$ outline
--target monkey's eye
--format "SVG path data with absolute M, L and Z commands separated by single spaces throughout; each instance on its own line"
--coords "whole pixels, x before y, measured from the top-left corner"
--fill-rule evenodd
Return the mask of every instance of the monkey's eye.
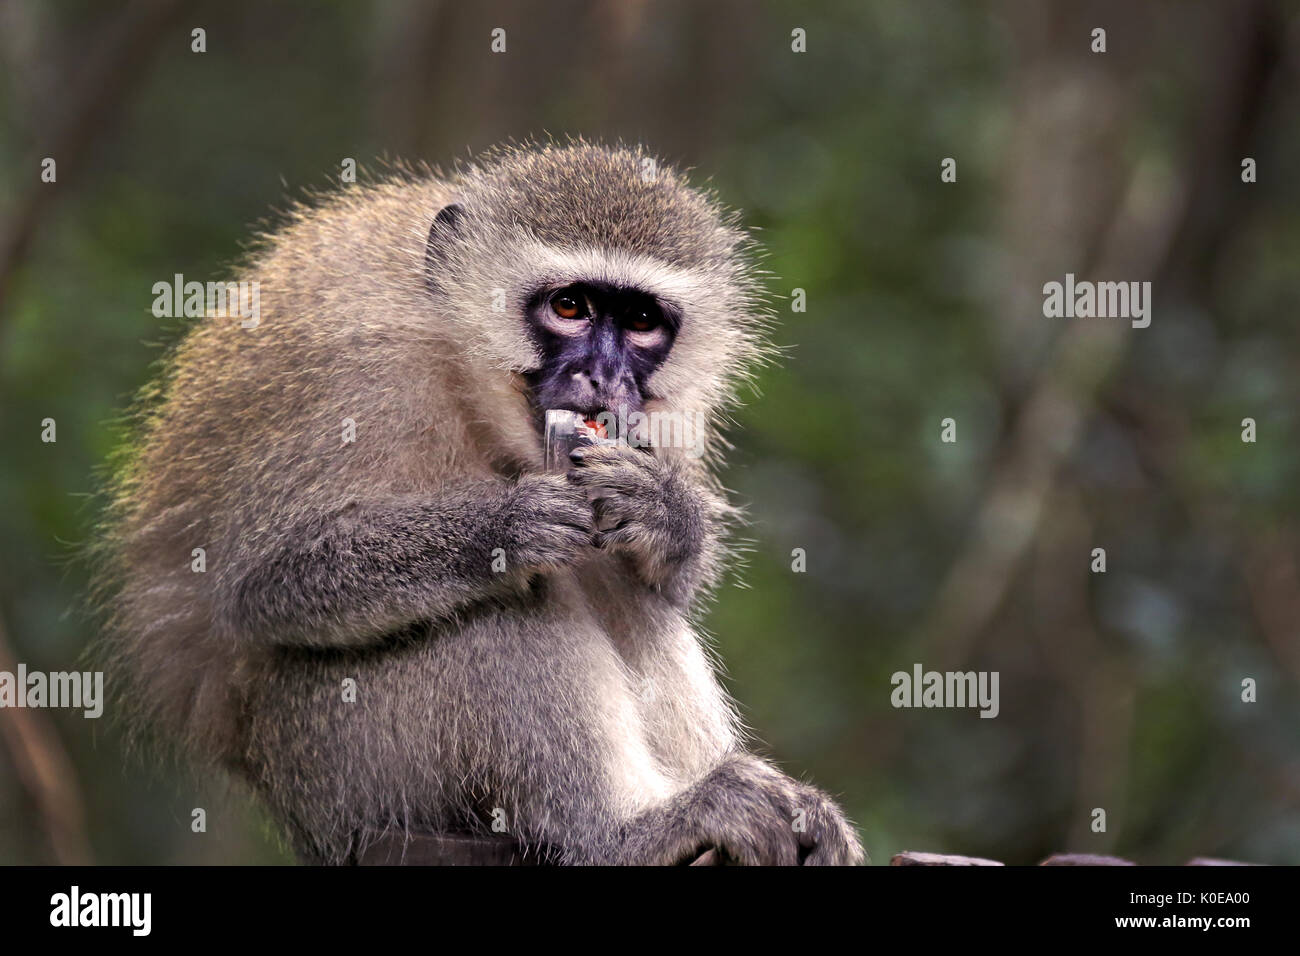
M 585 291 L 579 286 L 572 285 L 551 293 L 538 317 L 543 326 L 553 334 L 569 337 L 579 337 L 587 335 L 590 330 L 591 311 Z
M 636 346 L 642 348 L 655 348 L 667 343 L 669 336 L 662 312 L 655 304 L 636 304 L 625 313 L 622 322 L 629 340 Z
M 573 294 L 562 292 L 551 300 L 551 308 L 558 316 L 564 319 L 577 319 L 583 310 L 583 306 L 580 300 Z

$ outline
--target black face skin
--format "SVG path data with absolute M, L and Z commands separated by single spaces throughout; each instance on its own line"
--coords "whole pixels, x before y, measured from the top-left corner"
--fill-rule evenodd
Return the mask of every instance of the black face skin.
M 541 367 L 527 376 L 540 415 L 548 409 L 570 409 L 592 419 L 605 410 L 621 415 L 643 410 L 647 398 L 646 383 L 671 350 L 680 321 L 677 311 L 669 305 L 642 291 L 597 283 L 580 283 L 541 290 L 528 306 L 529 326 L 544 358 Z

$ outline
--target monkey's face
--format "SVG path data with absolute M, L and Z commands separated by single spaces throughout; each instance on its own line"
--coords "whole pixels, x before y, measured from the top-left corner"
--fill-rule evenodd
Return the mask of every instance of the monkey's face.
M 566 409 L 615 427 L 640 446 L 704 453 L 714 425 L 767 350 L 765 309 L 747 237 L 709 194 L 690 187 L 681 175 L 638 150 L 575 144 L 508 151 L 467 170 L 435 195 L 445 203 L 430 222 L 424 253 L 425 286 L 431 297 L 431 325 L 486 377 L 507 373 L 511 393 L 522 383 L 533 412 L 532 430 L 502 416 L 497 432 L 522 460 L 536 451 L 530 430 L 542 433 L 547 409 Z
M 528 300 L 526 321 L 542 358 L 541 365 L 527 376 L 538 412 L 558 408 L 576 411 L 591 420 L 608 411 L 607 420 L 625 421 L 628 414 L 644 411 L 647 399 L 654 398 L 647 385 L 653 372 L 663 363 L 671 350 L 680 325 L 680 315 L 675 306 L 642 290 L 593 281 L 539 290 Z

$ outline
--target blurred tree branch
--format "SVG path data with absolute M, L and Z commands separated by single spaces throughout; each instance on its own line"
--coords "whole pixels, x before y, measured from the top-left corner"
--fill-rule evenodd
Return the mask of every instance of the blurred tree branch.
M 43 830 L 57 864 L 84 865 L 92 862 L 90 847 L 86 836 L 84 806 L 73 765 L 48 717 L 39 709 L 7 707 L 0 710 L 0 735 L 11 755 L 19 778 L 37 808 Z M 0 670 L 16 674 L 16 660 L 9 645 L 4 621 L 0 618 Z
M 110 128 L 124 109 L 131 87 L 144 75 L 152 54 L 186 5 L 184 0 L 138 0 L 122 15 L 89 64 L 79 72 L 77 84 L 63 104 L 50 104 L 50 112 L 62 115 L 41 147 L 41 155 L 55 158 L 60 178 L 58 184 L 40 183 L 36 156 L 30 171 L 32 185 L 9 214 L 0 231 L 0 316 L 13 280 L 51 203 L 67 183 L 69 174 L 79 170 L 93 142 Z M 66 63 L 55 75 L 73 73 L 72 64 Z M 17 86 L 22 78 L 12 77 Z
M 1300 571 L 1296 559 L 1296 539 L 1291 526 L 1284 527 L 1251 540 L 1244 545 L 1245 554 L 1240 560 L 1240 568 L 1260 630 L 1281 664 L 1296 682 L 1300 685 L 1300 640 L 1295 631 L 1300 618 Z

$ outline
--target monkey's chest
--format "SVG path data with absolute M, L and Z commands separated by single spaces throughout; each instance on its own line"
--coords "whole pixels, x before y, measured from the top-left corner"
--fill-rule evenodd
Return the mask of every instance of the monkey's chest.
M 555 576 L 553 580 L 553 599 L 576 619 L 584 621 L 604 635 L 613 649 L 634 669 L 650 655 L 662 652 L 665 646 L 678 643 L 685 620 L 681 613 L 641 581 L 626 557 L 614 554 L 599 554 Z

